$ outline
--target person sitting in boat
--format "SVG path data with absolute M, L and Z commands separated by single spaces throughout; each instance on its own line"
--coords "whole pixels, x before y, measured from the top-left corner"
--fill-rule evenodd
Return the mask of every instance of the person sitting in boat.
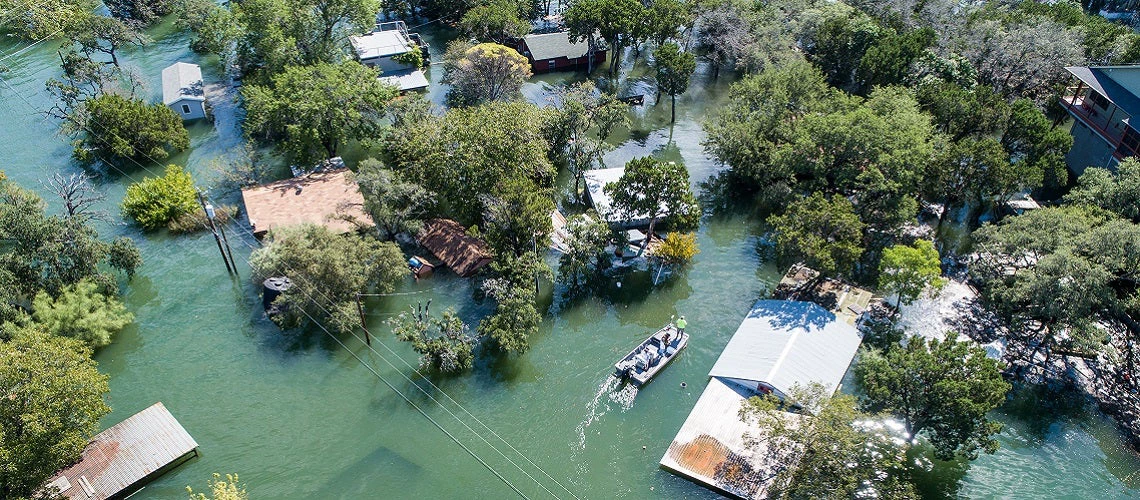
M 676 323 L 676 327 L 679 335 L 683 335 L 687 326 L 687 322 L 683 314 Z
M 670 341 L 670 336 L 669 332 L 665 332 L 662 337 L 662 345 L 664 346 L 668 346 Z

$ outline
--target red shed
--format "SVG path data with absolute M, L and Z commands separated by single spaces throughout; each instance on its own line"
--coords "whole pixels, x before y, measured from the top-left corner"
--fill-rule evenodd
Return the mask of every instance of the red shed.
M 526 35 L 519 43 L 519 51 L 529 59 L 534 74 L 571 69 L 585 69 L 589 67 L 589 49 L 587 41 L 571 42 L 568 31 L 560 31 L 551 33 Z M 593 55 L 593 67 L 597 67 L 606 60 L 606 50 L 596 49 Z

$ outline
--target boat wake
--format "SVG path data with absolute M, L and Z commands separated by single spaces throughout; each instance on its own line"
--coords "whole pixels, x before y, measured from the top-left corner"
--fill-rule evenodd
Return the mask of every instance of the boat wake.
M 586 433 L 588 427 L 598 420 L 604 415 L 615 408 L 621 411 L 626 411 L 633 407 L 638 389 L 632 385 L 612 376 L 607 376 L 606 381 L 601 384 L 586 408 L 586 417 L 576 428 L 578 441 L 574 447 L 578 451 L 585 449 Z

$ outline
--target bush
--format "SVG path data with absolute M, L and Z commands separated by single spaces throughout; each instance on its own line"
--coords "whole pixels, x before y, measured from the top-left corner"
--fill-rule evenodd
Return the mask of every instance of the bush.
M 190 174 L 177 165 L 168 165 L 162 177 L 151 177 L 129 186 L 121 206 L 123 216 L 133 220 L 140 226 L 147 230 L 154 230 L 169 225 L 179 218 L 200 209 L 193 181 Z
M 33 319 L 51 334 L 78 339 L 95 349 L 109 344 L 113 335 L 134 320 L 133 316 L 117 298 L 107 296 L 100 292 L 97 283 L 85 280 L 64 288 L 60 296 L 54 299 L 43 291 L 37 294 L 33 302 Z

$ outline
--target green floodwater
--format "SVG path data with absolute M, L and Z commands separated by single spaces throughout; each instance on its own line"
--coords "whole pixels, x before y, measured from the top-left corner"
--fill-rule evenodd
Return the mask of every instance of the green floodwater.
M 700 254 L 688 270 L 655 288 L 645 272 L 614 280 L 600 296 L 569 302 L 547 283 L 549 311 L 529 353 L 516 358 L 481 358 L 475 370 L 461 377 L 432 379 L 447 396 L 431 388 L 415 374 L 416 354 L 388 334 L 382 320 L 416 301 L 433 299 L 433 311 L 452 306 L 473 325 L 489 307 L 472 299 L 472 283 L 444 272 L 417 284 L 409 280 L 401 291 L 422 293 L 368 302 L 375 352 L 351 336 L 340 337 L 346 349 L 319 330 L 283 333 L 264 318 L 246 263 L 252 241 L 231 235 L 243 279 L 228 278 L 209 235 L 145 235 L 123 225 L 100 227 L 105 237 L 126 233 L 138 241 L 146 264 L 126 288 L 125 300 L 138 319 L 97 355 L 101 370 L 110 375 L 112 413 L 102 423 L 107 427 L 156 402 L 162 400 L 200 444 L 201 456 L 148 485 L 136 498 L 180 498 L 188 484 L 201 490 L 212 473 L 238 472 L 254 498 L 508 498 L 515 493 L 417 411 L 417 406 L 530 498 L 571 497 L 554 480 L 581 498 L 711 498 L 714 493 L 658 469 L 657 462 L 706 384 L 706 374 L 751 303 L 765 294 L 779 274 L 756 250 L 763 228 L 747 214 L 709 215 L 699 231 Z M 937 464 L 921 481 L 929 497 L 1010 498 L 1140 498 L 1140 464 L 1108 420 L 1078 403 L 1057 411 L 1041 411 L 1041 397 L 1027 393 L 995 415 L 1008 425 L 999 452 L 970 464 Z M 57 74 L 56 45 L 45 43 L 22 52 L 26 44 L 2 42 L 0 56 L 10 68 L 0 88 L 0 166 L 19 184 L 43 192 L 40 181 L 55 172 L 77 172 L 66 138 L 56 135 L 56 124 L 36 113 L 49 105 L 42 82 Z M 667 106 L 634 109 L 635 125 L 618 140 L 622 146 L 605 157 L 610 166 L 647 153 L 685 161 L 696 183 L 716 173 L 718 167 L 702 152 L 700 120 L 723 99 L 729 78 L 712 85 L 700 72 L 691 90 L 678 100 L 678 124 L 669 131 Z M 231 92 L 212 86 L 221 80 L 219 64 L 188 52 L 186 37 L 164 24 L 150 31 L 156 43 L 123 58 L 147 80 L 152 98 L 158 99 L 160 69 L 178 60 L 201 62 L 218 119 L 191 126 L 192 149 L 171 159 L 208 180 L 210 161 L 240 145 Z M 612 383 L 611 363 L 675 314 L 686 314 L 694 337 L 687 351 L 639 394 Z M 113 214 L 127 184 L 147 173 L 141 167 L 106 176 L 99 187 L 108 195 L 105 208 Z M 642 65 L 619 85 L 623 94 L 653 93 Z M 545 86 L 563 81 L 570 75 L 540 76 L 525 88 L 527 98 L 541 103 Z M 440 34 L 431 32 L 434 53 L 443 50 Z M 376 374 L 407 396 L 409 403 L 387 386 Z M 429 75 L 438 84 L 441 70 L 434 66 Z M 431 98 L 441 102 L 441 89 L 435 85 Z M 235 194 L 214 193 L 233 202 Z

